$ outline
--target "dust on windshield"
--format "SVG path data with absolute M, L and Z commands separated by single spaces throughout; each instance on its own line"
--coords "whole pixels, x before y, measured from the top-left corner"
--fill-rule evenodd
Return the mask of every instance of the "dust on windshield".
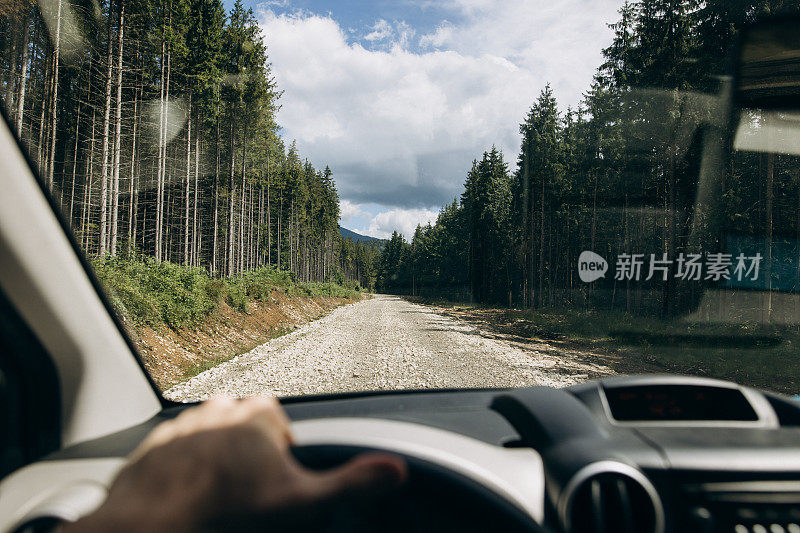
M 800 393 L 796 348 L 800 335 L 800 115 L 754 108 L 731 114 L 730 52 L 738 31 L 765 13 L 800 13 L 798 5 L 759 1 L 748 4 L 637 1 L 598 6 L 568 27 L 535 17 L 531 2 L 500 2 L 491 13 L 463 6 L 366 8 L 359 15 L 346 3 L 322 10 L 288 2 L 11 0 L 0 5 L 0 93 L 8 126 L 16 134 L 90 261 L 155 382 L 167 398 L 188 402 L 220 393 L 298 395 L 364 390 L 562 385 L 615 374 L 665 372 L 716 377 L 787 393 Z M 485 25 L 485 47 L 469 38 L 479 20 Z M 575 60 L 573 72 L 552 57 Z

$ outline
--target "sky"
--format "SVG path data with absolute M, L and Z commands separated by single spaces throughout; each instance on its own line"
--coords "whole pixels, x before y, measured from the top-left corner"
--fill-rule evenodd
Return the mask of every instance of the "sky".
M 286 143 L 296 140 L 301 154 L 319 168 L 330 165 L 341 197 L 341 225 L 362 234 L 384 238 L 396 230 L 410 238 L 417 224 L 434 223 L 440 207 L 459 196 L 472 161 L 494 146 L 502 150 L 513 171 L 520 145 L 519 125 L 544 86 L 550 83 L 562 109 L 578 105 L 602 59 L 601 50 L 610 44 L 614 32 L 606 25 L 615 22 L 622 0 L 361 0 L 249 0 L 264 33 L 275 80 L 283 94 L 278 119 Z

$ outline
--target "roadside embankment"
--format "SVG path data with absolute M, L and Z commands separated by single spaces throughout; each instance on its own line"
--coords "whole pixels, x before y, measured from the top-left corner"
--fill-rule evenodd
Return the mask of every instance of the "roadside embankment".
M 345 287 L 334 283 L 297 283 L 289 272 L 264 268 L 228 278 L 213 278 L 200 269 L 149 260 L 140 261 L 115 258 L 93 260 L 94 267 L 127 331 L 138 347 L 145 366 L 157 385 L 164 390 L 193 376 L 322 316 L 342 305 L 361 300 L 364 296 L 359 286 L 354 285 Z

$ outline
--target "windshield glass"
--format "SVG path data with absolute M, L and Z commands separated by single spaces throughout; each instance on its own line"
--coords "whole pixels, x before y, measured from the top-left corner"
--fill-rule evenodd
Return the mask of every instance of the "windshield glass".
M 365 2 L 202 0 L 10 0 L 0 4 L 0 97 L 7 120 L 90 260 L 154 381 L 172 401 L 193 401 L 221 393 L 240 396 L 264 393 L 284 396 L 371 390 L 565 385 L 610 375 L 657 372 L 710 376 L 795 395 L 800 389 L 800 112 L 736 105 L 733 84 L 736 37 L 760 16 L 800 14 L 797 2 L 600 1 Z M 768 78 L 793 52 L 757 49 L 746 74 Z

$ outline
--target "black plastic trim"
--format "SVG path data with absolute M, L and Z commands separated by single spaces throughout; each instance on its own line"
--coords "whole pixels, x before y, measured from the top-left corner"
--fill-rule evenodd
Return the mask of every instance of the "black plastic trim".
M 284 397 L 280 399 L 280 403 L 284 405 L 288 405 L 307 402 L 341 400 L 375 397 L 402 395 L 425 394 L 432 393 L 436 394 L 447 393 L 466 393 L 475 392 L 484 393 L 501 392 L 511 389 L 483 388 L 446 388 L 444 389 L 415 389 L 360 391 L 311 395 L 294 396 Z

